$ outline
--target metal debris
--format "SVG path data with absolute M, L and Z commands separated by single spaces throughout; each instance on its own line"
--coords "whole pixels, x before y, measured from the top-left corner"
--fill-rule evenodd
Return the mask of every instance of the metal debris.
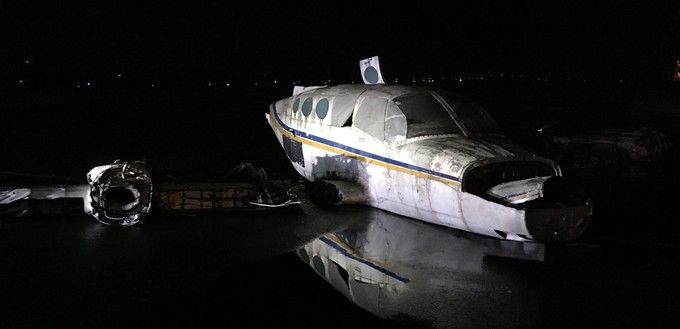
M 539 129 L 538 132 L 542 138 L 543 147 L 552 154 L 556 161 L 565 167 L 588 168 L 610 163 L 632 163 L 651 162 L 660 159 L 666 150 L 672 146 L 670 139 L 660 130 L 649 127 L 640 127 L 629 129 L 598 129 L 590 131 L 581 131 L 564 126 L 556 121 Z
M 185 214 L 199 212 L 209 212 L 268 209 L 288 206 L 301 203 L 295 191 L 300 188 L 291 180 L 270 180 L 263 169 L 256 169 L 249 163 L 242 164 L 233 169 L 225 176 L 215 181 L 201 182 L 174 182 L 154 184 L 143 162 L 138 161 L 132 162 L 117 160 L 109 164 L 95 167 L 86 174 L 87 184 L 43 186 L 28 186 L 0 187 L 0 217 L 16 217 L 37 215 L 90 214 L 103 224 L 117 226 L 131 226 L 142 222 L 145 217 L 152 213 L 164 213 Z

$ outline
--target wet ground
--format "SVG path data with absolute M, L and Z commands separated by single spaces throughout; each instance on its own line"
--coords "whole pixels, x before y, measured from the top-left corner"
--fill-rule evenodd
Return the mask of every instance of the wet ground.
M 480 239 L 456 231 L 422 224 L 367 208 L 325 209 L 309 205 L 271 210 L 203 216 L 153 216 L 143 225 L 124 229 L 107 227 L 85 216 L 0 218 L 0 325 L 5 328 L 154 326 L 208 328 L 269 326 L 326 327 L 477 327 L 481 324 L 515 327 L 567 327 L 577 325 L 600 327 L 667 327 L 676 321 L 680 302 L 680 286 L 675 282 L 680 270 L 680 225 L 677 220 L 676 188 L 680 179 L 677 145 L 656 162 L 634 164 L 617 162 L 564 170 L 593 198 L 594 214 L 589 231 L 576 242 L 546 249 L 546 263 L 482 258 Z M 293 88 L 237 89 L 35 90 L 15 90 L 3 94 L 1 128 L 6 139 L 0 158 L 0 185 L 84 183 L 84 174 L 92 167 L 117 159 L 145 161 L 156 181 L 178 178 L 191 181 L 216 179 L 244 161 L 265 169 L 271 177 L 295 176 L 263 118 L 269 102 L 287 96 Z M 506 129 L 510 136 L 540 150 L 532 131 L 549 121 L 586 118 L 582 124 L 620 126 L 631 124 L 658 126 L 679 146 L 680 90 L 678 86 L 480 84 L 452 86 L 480 101 Z M 392 257 L 395 273 L 411 279 L 413 289 L 384 300 L 383 313 L 393 306 L 408 324 L 381 319 L 353 303 L 316 274 L 315 269 L 302 262 L 296 251 L 328 233 L 371 232 L 361 225 L 376 221 L 400 226 L 409 236 L 378 235 L 384 240 L 409 241 L 409 251 L 422 249 L 422 260 L 403 250 L 388 250 L 379 255 Z M 455 251 L 447 252 L 446 245 L 460 246 Z M 407 302 L 397 296 L 412 296 Z M 437 260 L 432 255 L 448 255 Z

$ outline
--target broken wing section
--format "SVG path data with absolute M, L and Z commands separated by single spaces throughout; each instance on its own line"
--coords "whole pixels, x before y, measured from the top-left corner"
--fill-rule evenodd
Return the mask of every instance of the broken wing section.
M 178 214 L 188 213 L 277 208 L 301 203 L 297 198 L 296 192 L 299 188 L 293 181 L 283 180 L 270 180 L 262 168 L 258 170 L 248 163 L 239 165 L 218 181 L 210 182 L 168 182 L 152 185 L 151 177 L 142 162 L 126 162 L 117 160 L 112 163 L 92 168 L 87 174 L 87 184 L 69 185 L 0 187 L 0 217 L 20 217 L 28 215 L 53 215 L 90 214 L 102 223 L 115 226 L 130 226 L 140 223 L 153 208 L 155 212 L 162 212 Z

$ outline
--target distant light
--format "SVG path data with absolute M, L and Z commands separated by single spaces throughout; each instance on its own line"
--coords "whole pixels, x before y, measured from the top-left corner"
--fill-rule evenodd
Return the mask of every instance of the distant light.
M 89 86 L 87 87 L 91 86 L 91 83 L 90 82 L 86 82 L 86 86 Z
M 212 83 L 209 83 L 208 86 L 211 87 L 212 87 Z
M 154 84 L 149 85 L 153 88 L 154 86 L 155 88 L 155 84 Z
M 229 87 L 230 87 L 230 83 L 227 83 L 226 86 Z
M 20 80 L 17 82 L 21 85 L 25 84 L 24 83 L 24 80 Z
M 122 74 L 118 73 L 120 74 L 117 74 L 117 77 L 120 78 L 122 77 Z
M 30 62 L 27 58 L 24 62 L 26 64 L 30 64 Z
M 274 84 L 277 84 L 277 80 L 274 80 Z

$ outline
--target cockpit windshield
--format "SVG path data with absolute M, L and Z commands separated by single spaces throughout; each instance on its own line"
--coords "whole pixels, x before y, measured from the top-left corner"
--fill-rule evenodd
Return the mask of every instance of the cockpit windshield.
M 395 98 L 394 102 L 404 113 L 407 123 L 407 138 L 447 134 L 463 134 L 462 126 L 472 135 L 493 134 L 499 134 L 500 130 L 497 124 L 493 119 L 479 104 L 464 96 L 445 90 L 436 90 L 437 94 L 444 100 L 455 114 L 455 118 L 439 100 L 429 92 L 412 93 Z
M 497 123 L 491 116 L 481 105 L 469 98 L 459 94 L 446 90 L 439 90 L 438 88 L 437 92 L 451 107 L 456 114 L 462 125 L 473 135 L 496 134 L 500 134 L 500 129 Z
M 407 138 L 422 136 L 448 134 L 462 134 L 462 132 L 452 117 L 443 106 L 435 97 L 428 93 L 413 93 L 401 96 L 394 99 L 394 103 L 402 110 L 406 118 L 407 124 Z

